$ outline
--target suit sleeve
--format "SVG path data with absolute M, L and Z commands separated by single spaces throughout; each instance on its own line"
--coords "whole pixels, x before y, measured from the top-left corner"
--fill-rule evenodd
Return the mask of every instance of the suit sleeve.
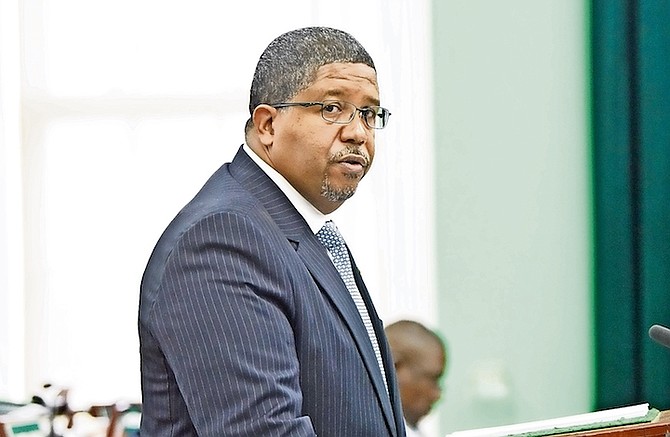
M 205 218 L 188 229 L 179 240 L 168 260 L 159 293 L 151 312 L 152 329 L 174 375 L 196 430 L 200 436 L 256 436 L 261 435 L 284 436 L 314 436 L 315 432 L 308 417 L 302 415 L 302 395 L 299 383 L 299 366 L 291 320 L 293 290 L 287 260 L 292 250 L 289 243 L 245 216 L 229 213 L 218 213 Z

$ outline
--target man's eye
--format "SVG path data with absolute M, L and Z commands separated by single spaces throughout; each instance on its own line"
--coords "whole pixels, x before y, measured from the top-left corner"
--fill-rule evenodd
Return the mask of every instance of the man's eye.
M 325 113 L 332 114 L 336 114 L 341 112 L 342 111 L 341 106 L 337 103 L 328 103 L 330 104 L 326 104 L 323 106 L 323 110 Z

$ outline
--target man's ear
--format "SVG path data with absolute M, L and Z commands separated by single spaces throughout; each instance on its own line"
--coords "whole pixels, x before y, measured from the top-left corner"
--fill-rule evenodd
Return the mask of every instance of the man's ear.
M 267 147 L 272 145 L 274 138 L 274 127 L 273 125 L 274 119 L 277 113 L 277 109 L 268 105 L 260 104 L 254 110 L 252 116 L 254 127 L 262 144 Z

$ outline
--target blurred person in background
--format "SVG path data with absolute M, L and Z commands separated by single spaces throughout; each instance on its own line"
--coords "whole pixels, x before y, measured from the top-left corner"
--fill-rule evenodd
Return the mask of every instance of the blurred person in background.
M 447 351 L 444 341 L 436 334 L 417 321 L 402 320 L 387 326 L 385 330 L 391 348 L 399 386 L 403 412 L 406 425 L 407 437 L 423 437 L 418 425 L 421 419 L 427 415 L 441 396 L 441 388 L 440 381 L 445 371 L 447 363 Z

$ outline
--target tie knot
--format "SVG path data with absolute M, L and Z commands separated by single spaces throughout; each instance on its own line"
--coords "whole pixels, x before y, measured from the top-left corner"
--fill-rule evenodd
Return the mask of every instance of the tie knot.
M 317 239 L 331 252 L 340 250 L 345 247 L 345 242 L 339 231 L 333 222 L 329 220 L 322 227 L 316 234 Z

